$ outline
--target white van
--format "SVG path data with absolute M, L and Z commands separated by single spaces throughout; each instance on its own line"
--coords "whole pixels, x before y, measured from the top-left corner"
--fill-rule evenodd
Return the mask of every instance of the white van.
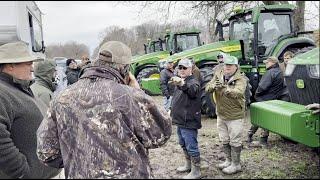
M 34 1 L 0 1 L 0 45 L 2 45 L 11 42 L 19 41 L 23 41 L 27 43 L 32 54 L 45 58 L 44 52 L 45 48 L 43 38 L 42 17 L 42 13 Z

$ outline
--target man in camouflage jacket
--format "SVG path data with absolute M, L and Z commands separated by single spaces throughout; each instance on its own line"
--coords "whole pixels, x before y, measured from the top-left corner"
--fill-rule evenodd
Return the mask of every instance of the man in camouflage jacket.
M 129 48 L 121 42 L 113 41 L 109 41 L 101 46 L 97 60 L 93 62 L 92 66 L 85 69 L 79 80 L 60 93 L 51 103 L 47 115 L 43 121 L 37 132 L 38 138 L 38 155 L 39 159 L 49 166 L 58 167 L 64 167 L 66 178 L 150 178 L 152 177 L 148 154 L 148 148 L 156 148 L 166 143 L 170 137 L 172 129 L 171 124 L 171 118 L 164 108 L 156 105 L 152 98 L 139 89 L 139 86 L 134 78 L 129 72 L 129 65 L 131 58 L 131 52 Z

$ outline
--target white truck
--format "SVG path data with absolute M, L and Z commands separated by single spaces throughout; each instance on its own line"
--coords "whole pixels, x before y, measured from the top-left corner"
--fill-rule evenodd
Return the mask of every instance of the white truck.
M 19 41 L 23 41 L 27 43 L 29 47 L 31 53 L 38 56 L 45 57 L 44 53 L 45 49 L 43 38 L 42 21 L 42 13 L 34 1 L 0 1 L 0 45 L 11 42 Z

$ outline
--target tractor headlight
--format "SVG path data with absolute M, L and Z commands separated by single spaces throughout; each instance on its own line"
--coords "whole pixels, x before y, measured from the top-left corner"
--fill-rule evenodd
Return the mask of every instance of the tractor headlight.
M 312 79 L 313 78 L 318 78 L 319 80 L 320 76 L 320 65 L 318 64 L 314 65 L 309 65 L 308 70 L 309 68 L 309 73 Z
M 287 64 L 285 71 L 285 76 L 291 76 L 291 75 L 293 72 L 296 66 L 295 64 Z

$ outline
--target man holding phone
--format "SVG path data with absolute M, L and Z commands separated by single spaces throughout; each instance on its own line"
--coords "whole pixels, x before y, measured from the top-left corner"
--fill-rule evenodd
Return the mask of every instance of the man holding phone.
M 171 135 L 171 119 L 169 115 L 162 106 L 157 106 L 155 101 L 141 90 L 135 78 L 129 71 L 129 67 L 131 60 L 131 51 L 129 47 L 122 43 L 117 41 L 109 41 L 102 45 L 99 51 L 97 60 L 93 61 L 91 66 L 84 69 L 82 74 L 77 82 L 60 93 L 53 100 L 46 116 L 39 128 L 37 132 L 38 138 L 38 156 L 40 160 L 49 166 L 56 167 L 64 167 L 66 178 L 86 178 L 91 179 L 100 178 L 104 179 L 109 178 L 140 178 L 152 178 L 151 169 L 148 156 L 148 149 L 152 148 L 156 148 L 165 144 Z

